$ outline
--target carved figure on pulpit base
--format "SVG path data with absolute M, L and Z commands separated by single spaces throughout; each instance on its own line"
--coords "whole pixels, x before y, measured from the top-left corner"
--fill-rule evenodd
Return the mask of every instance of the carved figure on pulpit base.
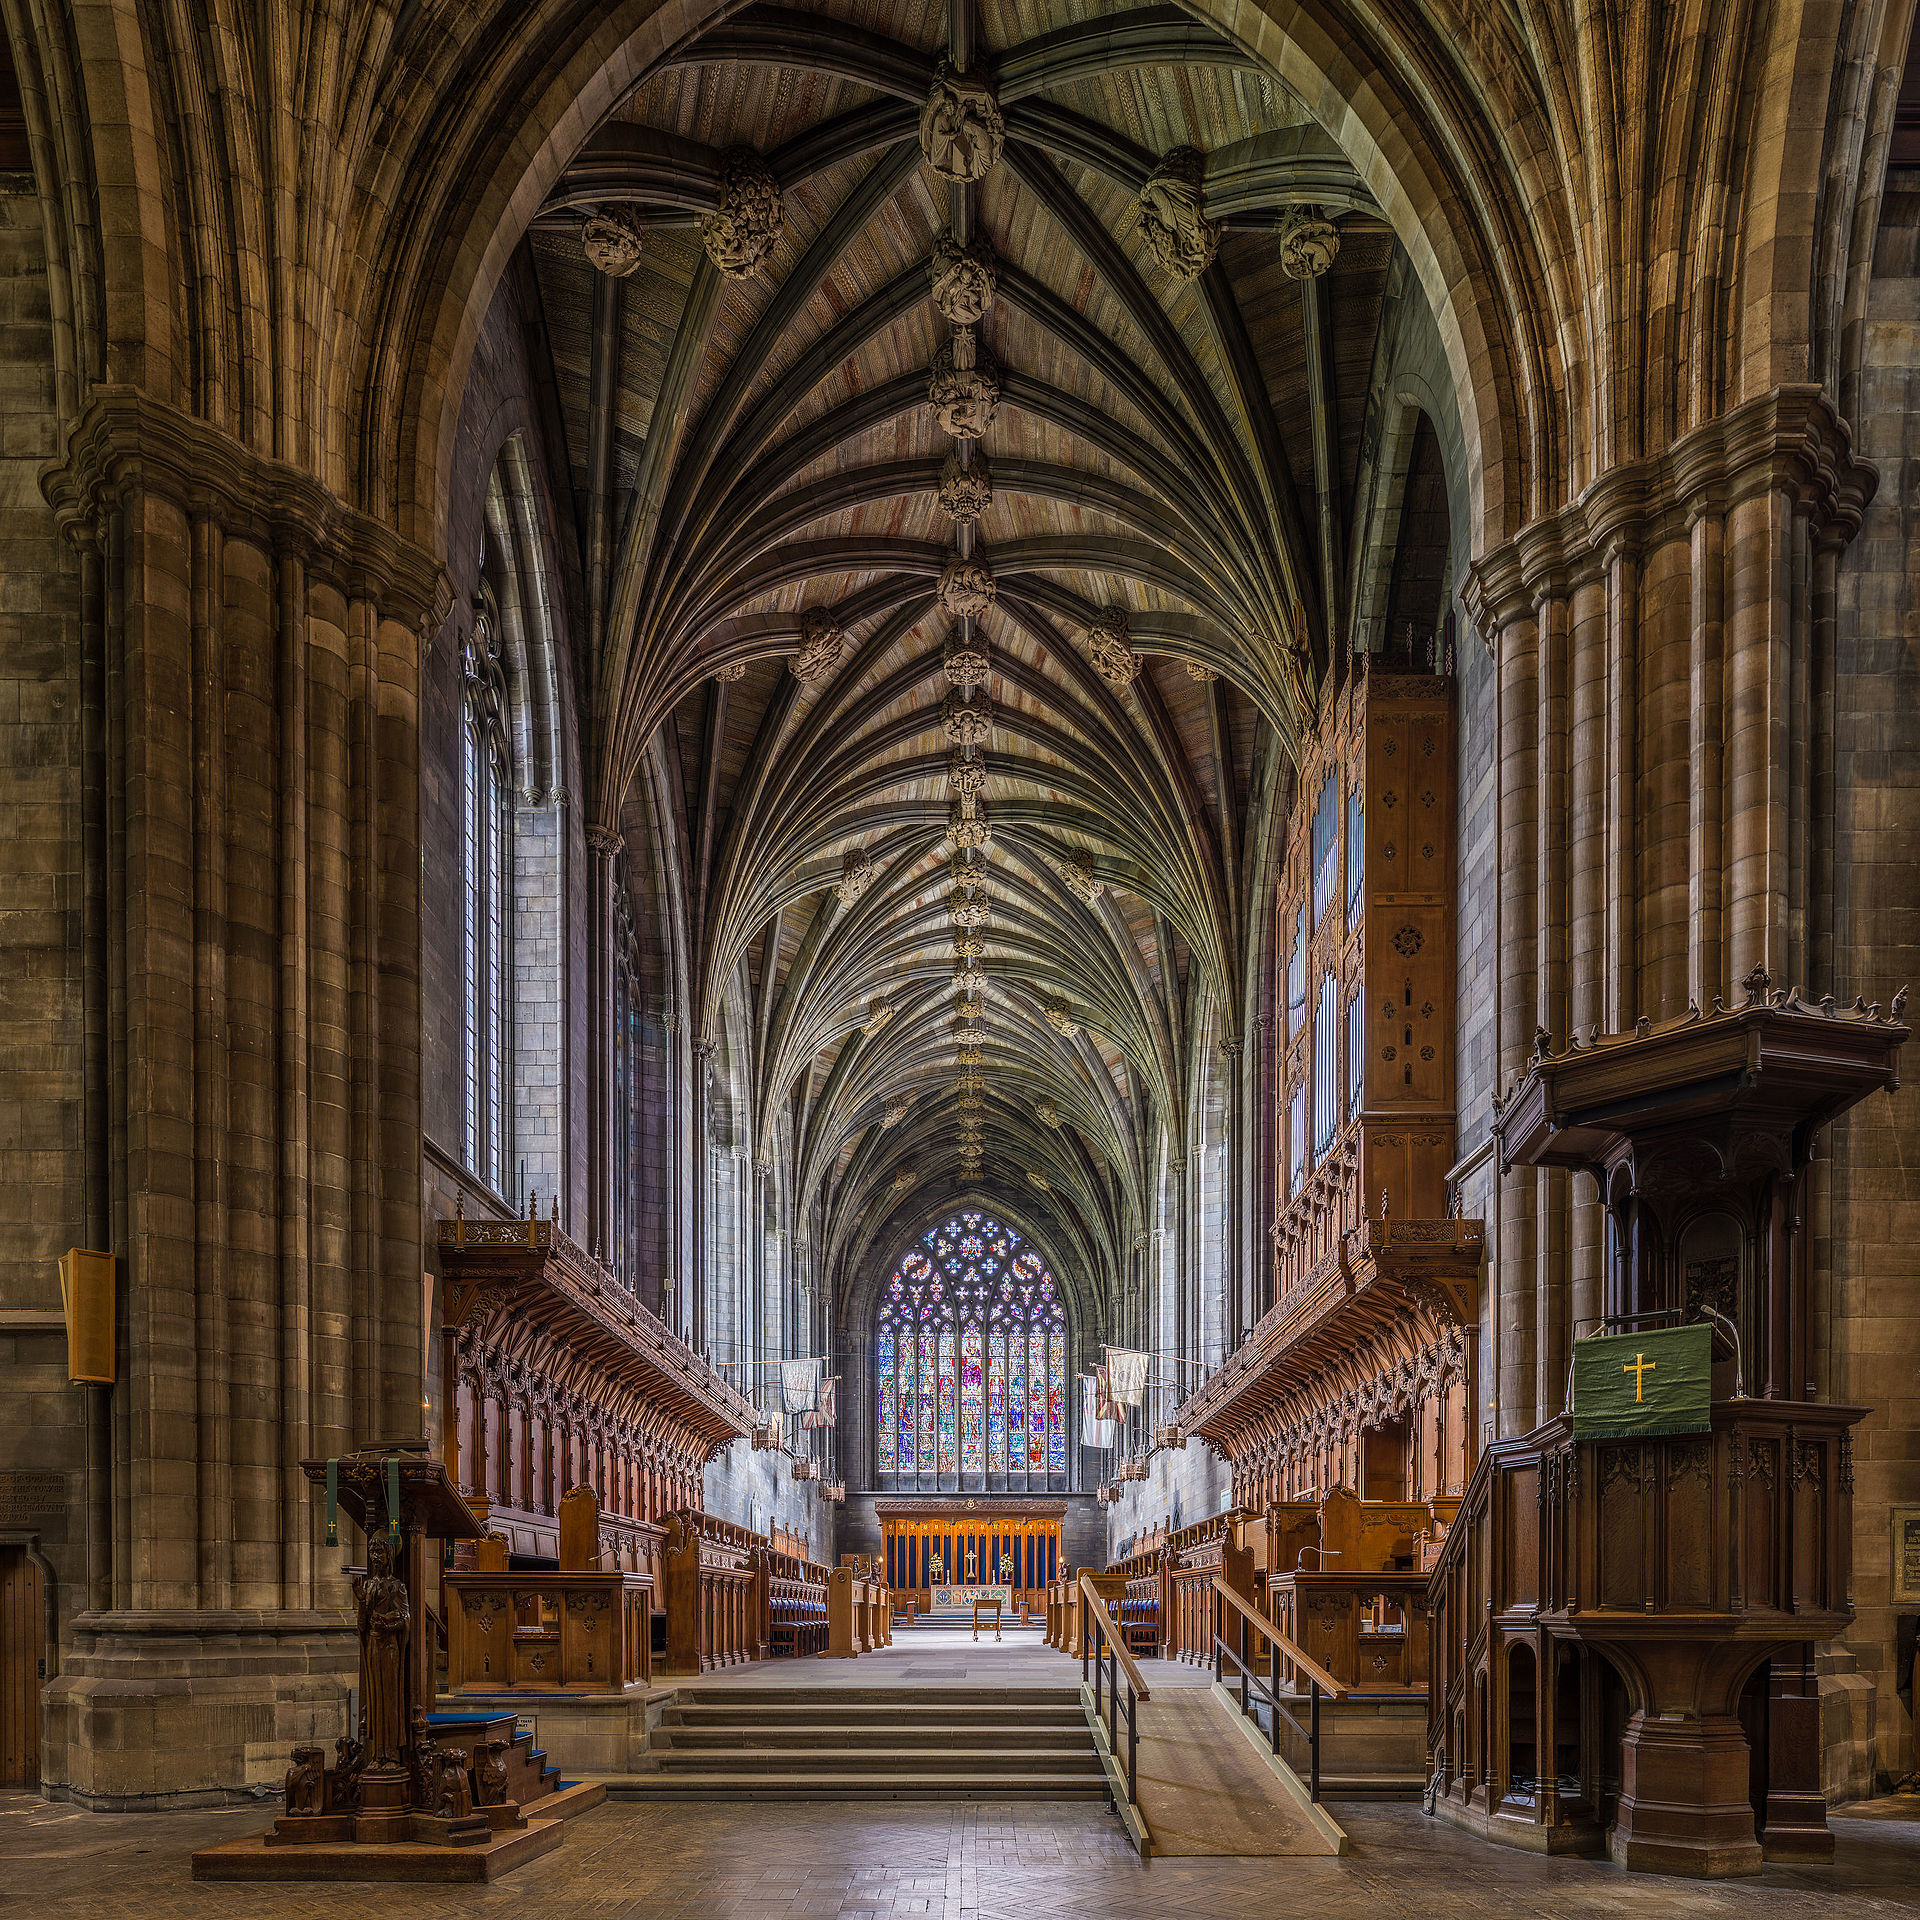
M 507 1801 L 509 1780 L 505 1759 L 507 1742 L 497 1740 L 485 1743 L 483 1759 L 476 1756 L 475 1781 L 478 1803 L 482 1808 L 503 1805 Z
M 406 1583 L 394 1574 L 391 1548 L 384 1534 L 376 1531 L 368 1536 L 368 1570 L 354 1580 L 361 1657 L 364 1733 L 369 1765 L 378 1771 L 399 1768 L 407 1742 L 405 1691 L 405 1658 L 411 1627 L 411 1608 Z
M 301 1746 L 294 1749 L 284 1784 L 285 1814 L 290 1817 L 313 1817 L 323 1813 L 325 1776 L 324 1767 L 324 1749 L 313 1746 Z

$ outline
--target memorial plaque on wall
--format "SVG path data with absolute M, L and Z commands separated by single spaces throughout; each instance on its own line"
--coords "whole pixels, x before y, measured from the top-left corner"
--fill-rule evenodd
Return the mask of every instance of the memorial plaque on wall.
M 67 1483 L 65 1474 L 52 1471 L 0 1471 L 0 1531 L 35 1531 L 53 1539 L 64 1540 L 67 1509 Z
M 1896 1608 L 1920 1608 L 1920 1506 L 1897 1506 L 1891 1509 L 1891 1600 Z

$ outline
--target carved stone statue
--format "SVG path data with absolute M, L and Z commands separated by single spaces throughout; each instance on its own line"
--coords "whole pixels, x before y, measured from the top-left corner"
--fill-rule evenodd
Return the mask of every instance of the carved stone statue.
M 936 351 L 929 377 L 929 398 L 942 429 L 957 439 L 978 440 L 991 426 L 1000 396 L 999 376 L 990 356 L 979 348 L 970 329 L 962 328 Z
M 1206 218 L 1204 193 L 1205 155 L 1188 145 L 1168 151 L 1139 194 L 1141 225 L 1162 267 L 1175 278 L 1192 281 L 1205 271 L 1216 255 L 1220 234 L 1219 224 Z
M 1103 883 L 1098 880 L 1089 862 L 1083 859 L 1066 862 L 1061 869 L 1062 879 L 1072 893 L 1090 907 L 1099 899 L 1104 890 Z
M 1140 670 L 1140 659 L 1131 648 L 1129 615 L 1124 607 L 1109 606 L 1085 629 L 1085 641 L 1092 664 L 1114 690 L 1123 692 L 1132 685 Z
M 977 759 L 968 759 L 956 751 L 949 755 L 948 776 L 952 792 L 961 799 L 976 797 L 982 792 L 985 782 L 985 765 Z
M 826 610 L 815 608 L 806 611 L 802 623 L 802 647 L 794 662 L 794 674 L 804 685 L 816 685 L 829 678 L 838 665 L 846 646 L 847 636 L 840 624 Z
M 843 855 L 841 879 L 836 883 L 833 890 L 837 901 L 843 909 L 852 907 L 870 886 L 875 875 L 875 867 L 871 855 L 861 849 L 851 849 Z
M 994 722 L 993 703 L 983 691 L 977 690 L 970 695 L 956 690 L 947 695 L 942 706 L 942 723 L 946 738 L 952 745 L 964 748 L 984 746 L 989 739 Z
M 984 454 L 977 451 L 969 464 L 962 465 L 957 453 L 949 453 L 942 467 L 937 498 L 941 511 L 955 523 L 974 523 L 992 502 L 992 467 Z
M 1288 218 L 1281 231 L 1281 267 L 1289 277 L 1302 280 L 1314 278 L 1326 273 L 1338 257 L 1340 242 L 1338 228 L 1316 207 L 1298 207 Z
M 633 274 L 641 264 L 643 253 L 643 230 L 637 218 L 623 207 L 608 207 L 591 214 L 584 223 L 582 236 L 584 252 L 593 268 L 612 278 L 624 278 Z
M 700 218 L 703 246 L 715 266 L 730 279 L 743 279 L 752 275 L 770 254 L 782 229 L 784 214 L 777 183 L 762 157 L 748 148 L 734 148 L 722 156 L 719 203 L 715 211 Z
M 980 927 L 989 923 L 991 916 L 991 899 L 987 894 L 970 887 L 956 887 L 949 893 L 948 916 L 951 924 L 964 927 Z
M 970 640 L 956 635 L 945 643 L 943 654 L 943 672 L 949 683 L 968 691 L 986 680 L 991 665 L 985 640 L 977 634 Z
M 952 326 L 976 326 L 993 305 L 997 290 L 997 267 L 991 246 L 982 238 L 962 248 L 949 230 L 936 240 L 930 262 L 933 305 Z
M 324 1749 L 317 1746 L 301 1746 L 294 1749 L 284 1784 L 284 1811 L 287 1816 L 319 1816 L 324 1810 Z
M 992 836 L 990 816 L 985 801 L 975 799 L 952 801 L 949 810 L 948 838 L 956 848 L 966 851 L 975 851 L 988 846 Z
M 375 1530 L 368 1535 L 368 1570 L 353 1581 L 361 1654 L 362 1709 L 369 1766 L 384 1769 L 398 1768 L 407 1743 L 406 1658 L 411 1629 L 410 1599 L 405 1582 L 394 1574 L 391 1551 L 385 1533 Z
M 980 180 L 999 159 L 1005 141 L 1005 122 L 992 91 L 977 73 L 958 73 L 947 59 L 941 59 L 919 124 L 923 156 L 944 179 L 964 184 Z
M 984 559 L 950 552 L 943 567 L 936 589 L 937 597 L 945 610 L 955 619 L 982 615 L 994 602 L 996 587 L 991 569 Z
M 473 1773 L 478 1804 L 483 1807 L 504 1805 L 508 1797 L 508 1772 L 505 1760 L 507 1742 L 496 1740 L 487 1743 Z

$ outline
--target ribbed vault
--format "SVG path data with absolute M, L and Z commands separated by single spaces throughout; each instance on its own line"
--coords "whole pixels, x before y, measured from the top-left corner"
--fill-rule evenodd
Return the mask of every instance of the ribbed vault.
M 1116 1288 L 1212 1074 L 1237 1050 L 1265 944 L 1256 920 L 1298 728 L 1349 633 L 1367 398 L 1402 259 L 1364 184 L 1304 106 L 1235 44 L 1177 7 L 955 5 L 881 4 L 850 19 L 755 5 L 690 38 L 591 135 L 536 215 L 529 244 L 586 561 L 592 816 L 653 839 L 658 898 L 685 903 L 672 969 L 697 1043 L 745 1021 L 754 1157 L 779 1175 L 837 1293 L 913 1218 L 973 1195 L 1017 1217 L 1099 1292 Z M 958 134 L 994 145 L 975 180 L 921 126 L 947 77 Z

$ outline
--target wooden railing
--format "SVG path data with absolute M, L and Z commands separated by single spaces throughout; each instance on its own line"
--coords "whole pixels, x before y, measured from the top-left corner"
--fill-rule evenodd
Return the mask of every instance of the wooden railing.
M 1120 1723 L 1125 1722 L 1125 1781 L 1128 1801 L 1136 1804 L 1138 1705 L 1151 1697 L 1143 1674 L 1128 1649 L 1094 1576 L 1082 1572 L 1077 1583 L 1081 1621 L 1080 1645 L 1084 1685 L 1091 1665 L 1094 1709 L 1106 1732 L 1108 1749 L 1118 1763 L 1121 1752 Z M 1127 1703 L 1122 1709 L 1119 1688 L 1124 1679 Z
M 617 1572 L 448 1572 L 442 1578 L 447 1607 L 448 1689 L 451 1693 L 614 1691 L 651 1682 L 652 1584 L 645 1577 Z
M 1284 1718 L 1307 1745 L 1310 1800 L 1320 1800 L 1320 1701 L 1323 1693 L 1338 1701 L 1351 1690 L 1245 1600 L 1222 1578 L 1213 1582 L 1215 1615 L 1214 1664 L 1216 1682 L 1224 1683 L 1226 1665 L 1231 1664 L 1238 1678 L 1241 1712 L 1259 1725 L 1261 1717 L 1252 1704 L 1256 1694 L 1266 1710 L 1266 1727 L 1272 1753 L 1279 1755 L 1280 1721 Z M 1309 1721 L 1303 1728 L 1282 1689 L 1282 1665 L 1293 1679 L 1296 1699 L 1298 1683 L 1304 1679 L 1309 1699 Z M 1264 1681 L 1254 1670 L 1250 1633 L 1264 1639 L 1269 1645 L 1268 1673 Z M 1229 1616 L 1236 1627 L 1235 1644 L 1229 1644 L 1225 1630 Z

